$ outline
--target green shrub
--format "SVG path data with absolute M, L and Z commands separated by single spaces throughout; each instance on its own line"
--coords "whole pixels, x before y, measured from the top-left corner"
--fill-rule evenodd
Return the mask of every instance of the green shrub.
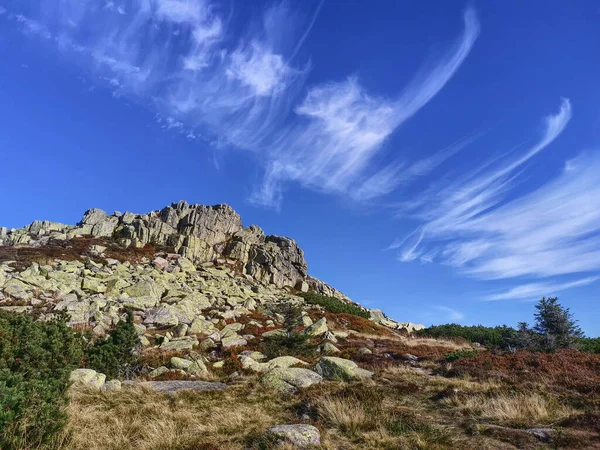
M 92 345 L 86 349 L 86 367 L 93 369 L 106 374 L 107 378 L 128 378 L 138 370 L 139 366 L 139 359 L 136 351 L 139 345 L 139 339 L 133 323 L 133 315 L 131 310 L 127 310 L 127 320 L 120 320 L 115 329 L 110 332 L 107 337 L 99 339 Z
M 466 358 L 470 357 L 477 356 L 479 352 L 477 349 L 460 349 L 462 350 L 457 350 L 449 353 L 445 355 L 446 360 L 450 361 L 450 362 L 458 360 L 462 358 Z
M 315 355 L 317 346 L 311 342 L 311 336 L 298 331 L 298 328 L 302 322 L 301 308 L 288 303 L 285 303 L 279 306 L 278 311 L 284 318 L 284 322 L 281 335 L 275 335 L 264 338 L 262 346 L 262 352 L 270 359 L 281 356 L 298 356 L 311 357 Z
M 576 344 L 576 348 L 584 352 L 600 354 L 600 338 L 579 338 Z
M 515 329 L 505 325 L 494 327 L 485 327 L 481 325 L 473 326 L 464 326 L 456 324 L 445 324 L 447 325 L 432 326 L 424 329 L 417 332 L 418 335 L 427 337 L 453 339 L 454 338 L 462 338 L 474 343 L 476 342 L 488 347 L 496 347 L 504 349 L 508 349 L 515 346 L 519 339 L 519 333 Z
M 332 313 L 344 313 L 359 316 L 365 318 L 369 318 L 369 312 L 351 303 L 348 303 L 336 298 L 313 293 L 301 293 L 297 295 L 302 297 L 307 303 L 320 306 Z
M 78 333 L 73 332 L 68 326 L 63 315 L 47 322 L 36 322 L 29 315 L 0 312 L 0 442 L 3 449 L 42 448 L 50 448 L 52 438 L 64 428 L 66 421 L 65 407 L 68 402 L 67 390 L 70 384 L 69 379 L 70 372 L 81 364 L 83 353 L 83 341 Z

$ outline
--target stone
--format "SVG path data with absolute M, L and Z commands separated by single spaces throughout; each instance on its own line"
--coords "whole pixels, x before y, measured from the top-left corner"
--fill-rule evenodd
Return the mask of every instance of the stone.
M 141 297 L 152 297 L 158 302 L 165 290 L 165 288 L 159 285 L 153 280 L 142 280 L 135 284 L 124 289 L 124 293 L 132 298 Z
M 188 273 L 197 271 L 196 266 L 188 259 L 184 257 L 182 257 L 177 260 L 177 264 L 183 272 L 188 272 Z
M 149 372 L 148 375 L 151 378 L 155 378 L 169 372 L 169 370 L 168 368 L 164 366 L 161 366 Z
M 274 389 L 283 394 L 294 393 L 300 388 L 305 388 L 322 381 L 322 376 L 308 369 L 291 367 L 289 368 L 275 368 L 265 373 L 261 378 L 261 383 L 269 387 Z
M 182 323 L 184 324 L 180 324 L 173 328 L 173 333 L 175 337 L 182 337 L 186 335 L 189 328 L 188 324 Z
M 176 338 L 172 339 L 167 342 L 163 342 L 160 346 L 161 350 L 187 350 L 191 349 L 199 343 L 197 339 L 191 336 L 186 336 L 188 337 Z
M 370 315 L 370 320 L 386 327 L 398 330 L 403 330 L 411 333 L 425 328 L 424 325 L 411 323 L 412 322 L 397 322 L 387 317 L 381 310 L 377 309 L 372 309 L 368 311 Z
M 338 342 L 336 337 L 332 332 L 328 331 L 321 335 L 322 339 L 325 340 L 335 343 L 337 343 Z
M 312 319 L 307 315 L 303 315 L 302 318 L 302 324 L 305 328 L 309 327 L 314 324 L 313 323 Z
M 371 355 L 373 352 L 369 349 L 365 347 L 362 347 L 358 350 L 360 354 L 367 355 Z
M 96 278 L 90 277 L 83 278 L 81 288 L 85 291 L 92 293 L 102 293 L 106 291 L 106 285 L 100 280 Z
M 264 332 L 262 335 L 263 338 L 267 338 L 275 336 L 285 336 L 286 334 L 286 330 L 281 328 L 279 329 L 277 329 Z
M 229 388 L 226 384 L 219 382 L 196 381 L 188 380 L 175 380 L 171 381 L 149 381 L 142 384 L 157 392 L 169 394 L 185 390 L 200 391 L 223 390 Z
M 286 442 L 291 444 L 298 448 L 302 448 L 319 447 L 321 443 L 319 430 L 314 426 L 306 424 L 294 424 L 292 425 L 278 425 L 270 427 L 267 431 L 267 433 L 274 436 L 282 441 L 282 443 Z
M 309 288 L 309 286 L 307 282 L 303 280 L 301 280 L 296 283 L 295 288 L 297 290 L 304 293 L 308 292 Z
M 247 345 L 247 340 L 240 336 L 235 333 L 233 333 L 229 335 L 223 338 L 222 336 L 221 340 L 221 343 L 223 348 L 227 348 L 237 346 L 243 346 Z
M 165 270 L 169 265 L 169 261 L 161 257 L 157 257 L 153 259 L 152 264 L 157 270 Z
M 103 390 L 112 391 L 116 391 L 121 390 L 122 386 L 122 384 L 119 380 L 115 379 L 112 380 L 108 381 L 107 381 L 102 388 Z
M 4 290 L 4 294 L 9 296 L 15 299 L 22 300 L 28 300 L 32 297 L 32 293 L 29 291 L 30 287 L 25 283 L 19 280 L 11 279 L 5 283 Z
M 146 312 L 145 318 L 143 324 L 153 324 L 160 327 L 164 327 L 177 326 L 179 323 L 179 319 L 172 309 L 167 307 L 162 306 L 160 307 L 154 308 Z
M 304 330 L 304 333 L 309 335 L 310 336 L 318 336 L 324 333 L 328 332 L 328 328 L 326 318 L 324 317 L 314 323 Z
M 186 370 L 187 369 L 194 364 L 194 362 L 187 359 L 176 357 L 172 357 L 170 361 L 171 367 L 172 367 L 176 369 Z
M 217 346 L 215 342 L 211 338 L 207 338 L 202 341 L 201 341 L 199 345 L 199 349 L 203 351 L 208 351 L 217 348 Z
M 267 359 L 267 356 L 260 352 L 256 351 L 254 351 L 246 350 L 241 353 L 241 355 L 247 356 L 258 362 L 261 362 Z
M 157 298 L 149 295 L 145 296 L 119 299 L 119 302 L 126 306 L 130 306 L 134 309 L 139 310 L 145 310 L 156 306 L 159 302 Z
M 327 356 L 321 358 L 313 370 L 325 378 L 328 379 L 339 379 L 345 381 L 356 381 L 368 378 L 370 378 L 374 373 L 361 368 L 353 361 L 337 357 Z
M 325 342 L 322 346 L 321 351 L 327 355 L 339 353 L 340 351 L 336 346 L 329 342 Z
M 106 375 L 95 371 L 91 369 L 76 369 L 70 373 L 70 380 L 74 383 L 83 385 L 91 387 L 97 389 L 101 389 L 104 384 L 106 379 Z

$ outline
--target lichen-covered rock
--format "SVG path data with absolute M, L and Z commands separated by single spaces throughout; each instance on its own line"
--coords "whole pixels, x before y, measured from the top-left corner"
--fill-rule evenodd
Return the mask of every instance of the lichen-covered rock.
M 305 388 L 322 381 L 322 376 L 308 369 L 300 368 L 291 367 L 287 368 L 275 368 L 267 372 L 261 377 L 261 381 L 264 385 L 274 389 L 281 393 L 287 394 L 296 392 L 299 388 Z
M 186 359 L 178 357 L 172 357 L 170 361 L 171 367 L 178 369 L 186 370 L 187 369 L 193 364 L 193 361 Z
M 304 330 L 304 333 L 310 336 L 318 336 L 324 333 L 328 332 L 328 328 L 326 318 L 324 317 L 319 320 L 308 327 Z
M 88 386 L 93 388 L 100 389 L 102 388 L 104 384 L 106 379 L 106 375 L 95 371 L 91 369 L 76 369 L 70 373 L 70 381 L 79 384 Z
M 320 434 L 318 429 L 312 425 L 304 424 L 295 424 L 291 425 L 278 425 L 270 427 L 266 432 L 278 438 L 283 442 L 288 442 L 298 448 L 307 448 L 320 446 Z
M 194 319 L 189 328 L 187 333 L 194 334 L 204 334 L 208 335 L 216 331 L 215 325 L 211 322 L 201 317 L 197 317 L 199 318 Z
M 377 309 L 370 309 L 369 312 L 371 321 L 392 329 L 401 330 L 411 333 L 425 328 L 425 326 L 421 324 L 416 324 L 409 322 L 397 322 L 387 317 L 381 310 Z
M 192 336 L 187 336 L 180 338 L 175 338 L 161 344 L 160 347 L 161 350 L 182 350 L 191 349 L 195 346 L 199 344 L 198 340 Z
M 329 342 L 325 342 L 322 346 L 321 351 L 327 355 L 336 354 L 336 353 L 340 353 L 340 351 L 336 346 Z
M 179 319 L 170 307 L 166 306 L 160 306 L 152 309 L 146 312 L 144 324 L 153 324 L 157 326 L 168 327 L 173 326 L 177 326 L 179 323 Z
M 327 356 L 321 358 L 315 367 L 314 370 L 324 378 L 329 379 L 337 379 L 345 381 L 356 381 L 371 377 L 373 373 L 367 370 L 361 368 L 353 361 L 337 357 Z
M 121 390 L 122 387 L 122 383 L 118 380 L 116 379 L 112 379 L 114 380 L 106 381 L 103 386 L 102 389 L 108 391 L 116 391 Z

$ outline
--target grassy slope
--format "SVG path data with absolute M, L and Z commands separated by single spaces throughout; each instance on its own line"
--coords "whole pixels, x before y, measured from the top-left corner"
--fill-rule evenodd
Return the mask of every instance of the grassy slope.
M 113 392 L 101 392 L 74 388 L 69 409 L 71 440 L 56 448 L 68 449 L 140 449 L 173 450 L 270 448 L 260 434 L 270 425 L 302 422 L 314 424 L 322 431 L 322 449 L 484 449 L 593 448 L 600 440 L 598 379 L 590 379 L 586 387 L 581 387 L 581 379 L 575 377 L 571 386 L 568 379 L 549 376 L 520 376 L 522 367 L 514 363 L 515 355 L 497 356 L 483 352 L 477 357 L 447 363 L 443 355 L 468 346 L 448 341 L 393 336 L 388 333 L 352 335 L 346 342 L 338 343 L 343 356 L 355 359 L 361 366 L 377 372 L 373 380 L 352 384 L 325 382 L 288 397 L 282 397 L 261 387 L 255 374 L 245 374 L 226 392 L 182 393 L 169 397 L 139 388 Z M 544 443 L 521 430 L 532 427 L 551 427 L 558 430 L 553 443 Z M 564 370 L 571 356 L 546 355 L 546 371 L 556 375 Z M 570 363 L 582 366 L 598 363 L 597 356 L 588 355 L 585 364 L 577 352 Z M 406 353 L 419 356 L 419 367 L 412 367 L 401 360 Z M 376 350 L 374 355 L 361 355 L 356 351 L 364 345 Z M 490 365 L 489 358 L 501 358 Z

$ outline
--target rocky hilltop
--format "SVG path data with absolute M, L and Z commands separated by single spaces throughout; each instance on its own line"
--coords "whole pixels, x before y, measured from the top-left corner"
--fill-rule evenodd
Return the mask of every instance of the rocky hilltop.
M 90 324 L 99 335 L 117 322 L 123 307 L 133 305 L 144 325 L 152 327 L 174 327 L 185 325 L 196 330 L 210 328 L 218 318 L 228 319 L 250 314 L 258 305 L 284 301 L 303 302 L 295 293 L 312 292 L 353 303 L 344 294 L 320 280 L 309 276 L 304 253 L 293 239 L 266 234 L 256 225 L 244 227 L 240 216 L 228 205 L 203 206 L 180 201 L 157 211 L 141 214 L 115 212 L 111 215 L 97 208 L 87 210 L 79 223 L 73 226 L 49 221 L 35 221 L 29 226 L 18 229 L 0 228 L 0 244 L 5 250 L 0 256 L 0 308 L 17 310 L 40 309 L 50 316 L 55 309 L 68 311 L 74 324 Z M 412 331 L 416 325 L 392 321 L 379 310 L 371 310 L 371 320 L 390 328 Z M 23 254 L 38 256 L 26 259 L 25 267 L 19 261 Z M 39 260 L 45 255 L 47 261 Z

